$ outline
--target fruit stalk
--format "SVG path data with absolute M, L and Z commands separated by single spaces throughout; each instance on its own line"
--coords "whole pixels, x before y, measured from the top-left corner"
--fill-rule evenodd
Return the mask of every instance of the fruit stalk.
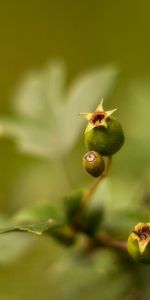
M 89 201 L 93 195 L 96 189 L 101 182 L 105 177 L 107 177 L 111 164 L 112 158 L 113 157 L 109 156 L 106 163 L 105 169 L 101 176 L 100 176 L 93 181 L 91 185 L 87 190 L 84 195 L 82 199 L 82 207 L 86 206 Z

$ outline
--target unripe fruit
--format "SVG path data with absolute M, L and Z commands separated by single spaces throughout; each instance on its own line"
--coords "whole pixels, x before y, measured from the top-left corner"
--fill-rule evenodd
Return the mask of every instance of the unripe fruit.
M 105 111 L 103 108 L 103 100 L 102 100 L 97 108 L 94 112 L 90 113 L 80 113 L 88 120 L 88 124 L 87 127 L 85 131 L 85 143 L 88 149 L 89 150 L 93 150 L 98 152 L 102 155 L 106 156 L 110 156 L 115 153 L 120 149 L 124 142 L 124 134 L 122 128 L 120 124 L 116 119 L 112 117 L 112 114 L 117 110 L 115 109 L 109 111 Z
M 122 128 L 120 124 L 115 118 L 111 117 L 110 116 L 107 120 L 107 127 L 101 126 L 92 128 L 91 130 L 85 131 L 85 143 L 89 151 L 90 150 L 94 150 L 105 156 L 109 156 L 115 153 L 120 149 L 124 142 L 124 136 Z
M 128 251 L 129 253 L 133 258 L 135 260 L 138 262 L 146 264 L 150 264 L 150 223 L 140 223 L 136 225 L 134 229 L 130 235 L 128 239 Z
M 94 151 L 90 151 L 86 153 L 83 158 L 83 166 L 86 171 L 91 175 L 94 177 L 99 177 L 103 172 L 105 168 L 105 164 L 104 160 L 100 154 L 98 152 Z

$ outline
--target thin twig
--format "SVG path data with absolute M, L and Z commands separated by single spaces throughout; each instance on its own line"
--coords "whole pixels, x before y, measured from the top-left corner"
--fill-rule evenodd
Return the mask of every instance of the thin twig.
M 111 250 L 119 251 L 121 253 L 129 256 L 128 254 L 127 247 L 127 243 L 124 241 L 118 240 L 112 237 L 106 233 L 101 235 L 101 234 L 94 237 L 88 240 L 86 245 L 86 249 L 88 253 L 91 253 L 97 249 L 104 248 L 113 249 Z
M 126 252 L 127 252 L 127 243 L 123 241 L 117 240 L 113 238 L 112 237 L 107 235 L 102 235 L 104 236 L 100 235 L 102 236 L 97 236 L 94 240 L 95 245 L 98 247 L 98 246 L 111 248 L 113 249 L 122 250 Z
M 84 207 L 88 202 L 94 193 L 97 187 L 100 183 L 108 174 L 110 167 L 112 159 L 111 155 L 110 157 L 109 155 L 104 172 L 103 171 L 102 175 L 95 179 L 89 188 L 85 193 L 82 200 L 82 207 Z

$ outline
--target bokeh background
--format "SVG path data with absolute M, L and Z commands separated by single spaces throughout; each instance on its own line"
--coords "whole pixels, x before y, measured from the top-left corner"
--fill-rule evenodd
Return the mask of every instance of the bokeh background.
M 2 218 L 15 214 L 19 209 L 47 201 L 58 203 L 61 199 L 61 195 L 73 189 L 79 188 L 90 183 L 91 179 L 84 174 L 81 164 L 82 156 L 85 150 L 82 135 L 85 124 L 83 120 L 78 135 L 72 147 L 64 157 L 51 154 L 50 159 L 45 155 L 39 155 L 39 150 L 24 151 L 24 147 L 18 147 L 18 129 L 11 130 L 11 120 L 18 119 L 20 124 L 21 118 L 16 117 L 15 112 L 19 110 L 20 98 L 27 100 L 27 95 L 23 98 L 28 85 L 32 82 L 32 78 L 43 80 L 43 70 L 49 70 L 49 66 L 53 65 L 54 72 L 62 68 L 61 76 L 66 79 L 66 90 L 78 77 L 80 84 L 83 74 L 94 74 L 92 70 L 97 70 L 102 76 L 100 83 L 97 79 L 96 93 L 90 101 L 87 97 L 86 91 L 81 95 L 82 109 L 97 106 L 97 96 L 104 97 L 106 108 L 119 108 L 117 115 L 121 121 L 125 131 L 126 141 L 124 148 L 115 156 L 109 181 L 105 182 L 100 192 L 106 203 L 110 223 L 116 221 L 116 211 L 138 207 L 142 209 L 143 201 L 149 206 L 150 194 L 149 183 L 150 175 L 149 166 L 150 140 L 149 125 L 150 95 L 150 20 L 149 16 L 150 4 L 148 0 L 104 1 L 99 0 L 89 1 L 56 1 L 37 0 L 23 1 L 0 1 L 0 106 L 1 124 L 8 124 L 0 141 L 0 210 Z M 0 299 L 5 300 L 39 300 L 60 299 L 64 300 L 87 299 L 138 299 L 149 299 L 150 295 L 149 280 L 149 267 L 140 267 L 134 276 L 127 267 L 117 264 L 115 254 L 108 251 L 102 251 L 101 256 L 98 252 L 91 262 L 82 261 L 78 265 L 77 258 L 78 250 L 62 247 L 50 238 L 44 237 L 37 237 L 24 233 L 10 233 L 0 237 Z M 135 222 L 129 215 L 123 225 L 131 229 Z M 76 108 L 74 120 L 76 123 L 77 114 L 80 110 L 80 106 Z M 17 94 L 24 81 L 26 83 L 19 95 Z M 59 126 L 64 121 L 61 114 Z M 38 124 L 46 119 L 43 111 L 43 117 Z M 58 82 L 54 86 L 57 92 Z M 53 111 L 46 118 L 51 118 Z M 136 291 L 141 285 L 141 292 Z M 118 213 L 118 225 L 120 219 Z M 21 128 L 18 124 L 16 128 Z

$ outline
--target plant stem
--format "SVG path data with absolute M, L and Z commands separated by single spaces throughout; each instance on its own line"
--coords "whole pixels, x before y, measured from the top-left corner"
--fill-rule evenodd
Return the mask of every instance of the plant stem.
M 116 239 L 112 237 L 107 234 L 101 234 L 103 235 L 98 235 L 88 240 L 85 249 L 86 252 L 87 250 L 87 253 L 91 253 L 97 249 L 104 248 L 106 248 L 114 250 L 120 253 L 124 256 L 130 258 L 130 257 L 127 250 L 127 243 L 125 241 L 121 241 Z
M 89 245 L 91 249 L 94 249 L 98 247 L 102 247 L 114 249 L 119 251 L 123 251 L 126 254 L 128 254 L 127 249 L 127 243 L 123 241 L 117 240 L 109 235 L 107 234 L 102 234 L 104 235 L 99 235 L 94 237 L 94 238 L 89 241 Z M 95 179 L 91 185 L 87 190 L 84 195 L 82 199 L 81 206 L 81 213 L 85 206 L 86 206 L 93 195 L 96 189 L 101 182 L 105 177 L 107 177 L 111 164 L 112 158 L 112 156 L 109 156 L 107 161 L 106 162 L 105 169 L 102 175 Z
M 100 246 L 102 247 L 106 247 L 123 251 L 127 252 L 127 243 L 123 241 L 117 240 L 108 235 L 103 235 L 95 237 L 94 242 L 96 247 Z
M 97 187 L 100 183 L 108 174 L 110 167 L 112 159 L 111 155 L 110 157 L 109 155 L 108 160 L 106 163 L 105 169 L 101 176 L 100 176 L 94 180 L 90 187 L 89 188 L 84 195 L 83 199 L 82 200 L 82 207 L 84 207 L 88 202 L 91 198 L 95 191 Z

